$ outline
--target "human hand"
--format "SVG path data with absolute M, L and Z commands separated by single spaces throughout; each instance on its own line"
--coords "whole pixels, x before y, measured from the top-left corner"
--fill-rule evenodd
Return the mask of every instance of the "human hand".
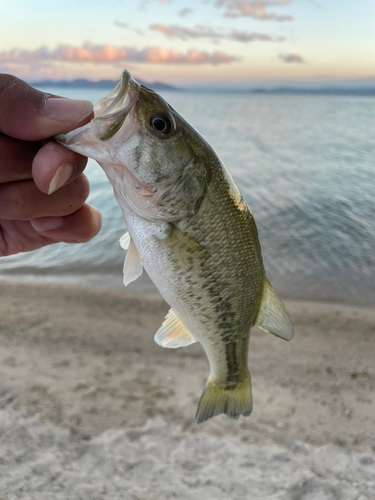
M 49 244 L 60 242 L 75 243 L 88 241 L 100 231 L 101 217 L 99 211 L 84 202 L 89 194 L 88 180 L 82 173 L 86 165 L 86 158 L 63 147 L 51 139 L 56 134 L 65 133 L 86 123 L 92 118 L 92 106 L 90 102 L 65 99 L 40 92 L 14 76 L 0 74 L 0 256 L 4 256 L 36 249 Z

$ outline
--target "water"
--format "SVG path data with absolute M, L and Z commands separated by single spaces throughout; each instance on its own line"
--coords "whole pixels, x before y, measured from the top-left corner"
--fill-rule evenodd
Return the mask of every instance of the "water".
M 342 96 L 328 96 L 216 94 L 165 92 L 163 96 L 202 133 L 220 155 L 232 174 L 254 215 L 258 228 L 267 273 L 275 288 L 286 296 L 307 299 L 375 303 L 375 182 L 374 178 L 375 156 L 375 99 L 370 97 Z M 29 253 L 0 259 L 0 276 L 21 279 L 43 279 L 120 286 L 124 253 L 117 241 L 125 231 L 125 225 L 109 184 L 99 166 L 90 160 L 86 171 L 91 183 L 90 202 L 104 214 L 102 232 L 91 242 L 81 245 L 58 244 Z M 53 89 L 53 93 L 98 101 L 104 92 L 96 90 Z M 143 279 L 143 286 L 147 286 L 147 280 Z

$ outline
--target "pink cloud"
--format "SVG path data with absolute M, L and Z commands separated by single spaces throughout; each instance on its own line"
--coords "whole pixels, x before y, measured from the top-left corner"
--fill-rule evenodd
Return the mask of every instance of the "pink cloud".
M 222 52 L 216 51 L 212 54 L 201 51 L 195 49 L 191 50 L 186 54 L 182 54 L 175 49 L 159 48 L 150 48 L 143 51 L 142 56 L 143 60 L 150 63 L 179 64 L 215 64 L 213 65 L 222 64 L 227 64 L 238 60 L 237 58 L 228 55 Z
M 305 61 L 300 55 L 294 54 L 280 54 L 279 57 L 285 63 L 305 63 Z
M 81 47 L 75 47 L 67 45 L 62 45 L 53 50 L 42 48 L 33 51 L 21 50 L 16 50 L 0 52 L 0 65 L 13 64 L 19 65 L 46 62 L 88 63 L 105 64 L 124 62 L 132 62 L 158 64 L 186 64 L 190 65 L 197 64 L 226 64 L 239 60 L 235 57 L 219 51 L 209 53 L 197 50 L 191 50 L 186 53 L 180 52 L 174 49 L 170 49 L 162 47 L 152 47 L 142 50 L 138 50 L 132 47 L 121 47 L 109 45 L 97 45 L 87 42 Z
M 108 45 L 94 45 L 90 43 L 86 43 L 83 47 L 61 46 L 55 51 L 51 52 L 49 58 L 53 60 L 75 62 L 87 62 L 102 63 L 115 62 L 128 59 L 131 57 L 130 53 L 133 49 L 119 47 Z
M 242 17 L 251 17 L 262 20 L 272 20 L 280 22 L 286 21 L 290 21 L 294 18 L 289 15 L 280 15 L 267 11 L 267 7 L 281 7 L 290 3 L 293 0 L 246 0 L 242 1 L 234 0 L 217 0 L 216 5 L 220 7 L 225 5 L 226 9 L 224 16 L 233 18 Z
M 198 38 L 209 38 L 215 40 L 222 40 L 220 39 L 232 40 L 246 43 L 250 41 L 254 41 L 258 40 L 263 41 L 283 41 L 282 37 L 274 38 L 266 34 L 252 32 L 233 30 L 228 32 L 218 31 L 208 26 L 202 26 L 198 25 L 193 28 L 188 28 L 176 25 L 153 24 L 149 27 L 151 30 L 158 31 L 162 33 L 169 38 L 177 38 L 184 40 L 191 38 L 195 39 Z
M 37 78 L 48 79 L 61 79 L 66 76 L 64 72 L 60 67 L 56 67 L 56 65 L 49 63 L 44 62 L 41 64 L 26 64 L 22 65 L 13 63 L 8 63 L 3 66 L 0 63 L 0 73 L 7 73 L 15 75 L 20 78 L 33 79 Z

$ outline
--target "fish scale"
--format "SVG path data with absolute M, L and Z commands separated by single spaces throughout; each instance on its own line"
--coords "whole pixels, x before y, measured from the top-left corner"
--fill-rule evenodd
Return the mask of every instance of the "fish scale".
M 262 261 L 258 246 L 251 231 L 251 216 L 245 205 L 234 197 L 229 183 L 224 182 L 219 172 L 219 182 L 213 181 L 209 188 L 207 199 L 209 207 L 202 207 L 211 217 L 202 217 L 202 228 L 205 232 L 210 243 L 210 254 L 211 288 L 211 300 L 215 305 L 215 312 L 217 316 L 215 323 L 216 331 L 220 331 L 220 339 L 225 345 L 225 360 L 220 361 L 227 369 L 226 381 L 234 381 L 247 372 L 247 348 L 250 329 L 254 322 L 259 306 L 263 281 Z M 239 209 L 242 204 L 243 210 Z
M 96 107 L 101 113 L 88 124 L 56 139 L 67 147 L 97 160 L 104 170 L 113 186 L 115 196 L 122 210 L 129 234 L 121 239 L 121 244 L 127 251 L 124 267 L 124 283 L 128 284 L 139 276 L 144 267 L 171 309 L 155 336 L 155 341 L 164 347 L 172 348 L 186 346 L 196 341 L 201 343 L 207 355 L 210 367 L 210 374 L 197 409 L 196 421 L 201 422 L 221 413 L 236 418 L 240 415 L 250 415 L 252 408 L 251 381 L 247 364 L 250 329 L 254 325 L 286 340 L 293 338 L 293 330 L 284 306 L 276 295 L 265 275 L 255 221 L 232 178 L 216 153 L 198 132 L 192 127 L 162 98 L 145 87 L 141 86 L 125 70 L 117 95 L 114 91 Z M 99 127 L 94 120 L 100 120 Z

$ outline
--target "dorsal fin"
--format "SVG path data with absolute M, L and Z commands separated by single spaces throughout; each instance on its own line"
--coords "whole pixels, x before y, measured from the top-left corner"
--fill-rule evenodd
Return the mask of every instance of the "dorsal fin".
M 127 250 L 124 263 L 123 272 L 124 273 L 123 280 L 125 286 L 138 278 L 142 274 L 143 270 L 143 266 L 141 262 L 140 257 L 135 245 L 128 232 L 120 238 L 120 243 L 121 247 Z
M 293 328 L 289 317 L 283 304 L 277 296 L 266 276 L 264 279 L 264 285 L 260 308 L 255 322 L 255 326 L 274 335 L 289 341 L 293 338 Z
M 157 344 L 163 347 L 170 348 L 176 348 L 189 345 L 196 341 L 189 331 L 185 327 L 177 316 L 174 310 L 171 308 L 167 314 L 164 321 L 162 325 L 156 333 L 154 339 Z

